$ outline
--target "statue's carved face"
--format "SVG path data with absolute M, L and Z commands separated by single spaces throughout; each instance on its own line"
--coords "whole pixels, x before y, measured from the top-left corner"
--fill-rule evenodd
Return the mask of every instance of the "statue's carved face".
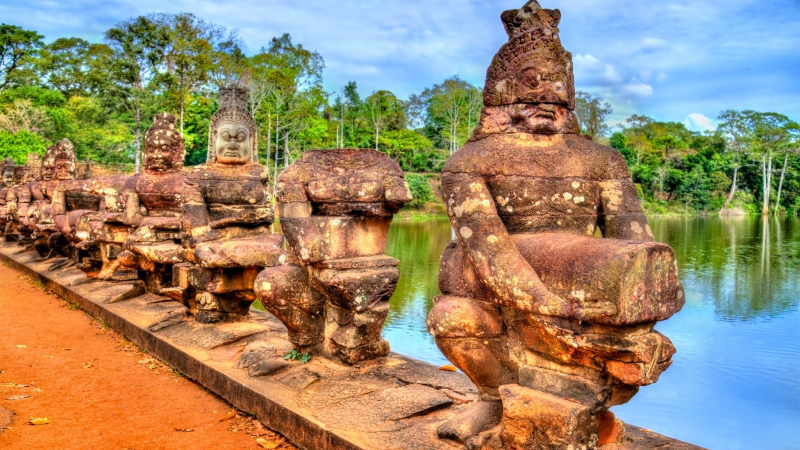
M 42 181 L 52 181 L 54 176 L 55 162 L 54 158 L 52 156 L 48 157 L 45 157 L 42 163 L 41 170 L 41 177 Z
M 14 171 L 10 170 L 4 170 L 3 173 L 3 185 L 7 187 L 10 187 L 14 185 Z
M 144 164 L 145 170 L 156 172 L 167 170 L 172 168 L 172 159 L 170 156 L 169 152 L 162 152 L 160 148 L 145 148 L 144 155 Z
M 218 130 L 215 145 L 216 161 L 225 164 L 246 164 L 251 161 L 252 153 L 249 130 L 244 125 L 230 124 L 225 124 Z
M 569 88 L 572 83 L 569 71 L 571 67 L 564 67 L 569 61 L 563 61 L 559 64 L 555 64 L 549 59 L 542 61 L 542 57 L 551 55 L 530 55 L 533 56 L 520 67 L 518 81 L 515 85 L 517 91 L 516 96 L 530 103 L 542 103 L 547 104 L 569 106 L 571 93 Z
M 17 168 L 14 173 L 14 183 L 18 185 L 23 185 L 29 181 L 30 176 L 30 171 L 26 170 L 26 168 Z
M 183 139 L 176 130 L 176 116 L 169 114 L 164 113 L 155 115 L 153 125 L 146 134 L 143 152 L 143 161 L 144 167 L 147 172 L 154 173 L 169 171 L 173 169 L 179 169 L 182 165 L 185 149 Z
M 562 132 L 569 112 L 564 106 L 546 103 L 537 103 L 539 104 L 528 105 L 520 110 L 516 118 L 517 121 L 521 122 L 522 128 L 534 134 L 556 134 Z
M 54 175 L 53 175 L 56 180 L 69 180 L 73 179 L 73 166 L 70 161 L 64 159 L 60 159 L 55 161 L 54 171 Z
M 153 172 L 157 172 L 166 171 L 174 167 L 174 154 L 169 149 L 163 150 L 158 146 L 145 146 L 144 159 L 143 163 L 146 170 Z

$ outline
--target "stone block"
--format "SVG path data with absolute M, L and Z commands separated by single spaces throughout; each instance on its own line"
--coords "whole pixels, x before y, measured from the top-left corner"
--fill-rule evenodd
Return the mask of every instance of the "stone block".
M 586 406 L 519 385 L 503 385 L 499 390 L 503 405 L 502 434 L 503 443 L 510 450 L 561 450 L 569 448 L 576 450 L 593 450 L 597 448 L 599 435 L 599 423 Z

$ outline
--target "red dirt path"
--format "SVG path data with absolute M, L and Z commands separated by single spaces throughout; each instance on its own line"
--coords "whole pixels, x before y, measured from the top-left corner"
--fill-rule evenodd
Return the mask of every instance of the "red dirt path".
M 233 410 L 230 405 L 159 362 L 99 322 L 7 266 L 0 264 L 0 423 L 5 408 L 16 413 L 10 428 L 0 429 L 0 448 L 7 449 L 226 449 L 293 448 L 282 437 L 262 428 L 249 417 L 238 415 L 222 421 Z M 51 423 L 43 425 L 28 424 L 32 418 L 47 418 Z M 28 395 L 20 399 L 8 399 Z

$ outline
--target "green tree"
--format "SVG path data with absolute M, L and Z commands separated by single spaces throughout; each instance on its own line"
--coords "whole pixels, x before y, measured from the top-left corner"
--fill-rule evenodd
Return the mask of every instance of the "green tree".
M 380 149 L 392 158 L 396 160 L 404 171 L 423 172 L 427 172 L 437 166 L 439 162 L 433 152 L 433 145 L 430 140 L 420 134 L 410 130 L 404 129 L 391 130 L 380 135 Z
M 110 78 L 104 87 L 115 101 L 114 105 L 119 112 L 127 116 L 131 122 L 135 137 L 135 171 L 139 172 L 141 155 L 143 124 L 148 122 L 155 109 L 155 92 L 157 87 L 153 81 L 159 67 L 164 61 L 164 52 L 170 41 L 169 30 L 147 17 L 142 16 L 119 23 L 105 33 L 105 40 L 113 52 L 107 62 Z
M 412 122 L 412 126 L 422 124 L 428 137 L 439 145 L 448 148 L 451 155 L 464 144 L 478 123 L 480 111 L 482 107 L 482 90 L 471 85 L 457 76 L 454 76 L 437 85 L 425 89 L 422 93 L 411 96 L 407 104 L 407 113 Z
M 43 45 L 43 36 L 34 31 L 24 29 L 18 26 L 2 23 L 0 26 L 0 92 L 8 87 L 14 76 L 14 72 L 19 69 L 26 57 L 35 55 Z
M 365 99 L 364 105 L 366 112 L 365 116 L 368 118 L 374 131 L 374 146 L 375 150 L 379 150 L 380 136 L 381 132 L 385 130 L 398 130 L 405 127 L 405 115 L 402 101 L 398 100 L 394 94 L 386 90 L 380 90 L 374 92 Z
M 27 58 L 27 62 L 31 72 L 35 73 L 40 84 L 49 88 L 60 91 L 67 99 L 75 95 L 87 96 L 97 94 L 108 75 L 108 69 L 104 63 L 108 61 L 110 50 L 106 44 L 92 44 L 80 38 L 59 38 L 43 47 L 36 56 Z
M 580 91 L 576 93 L 576 107 L 575 111 L 579 121 L 582 133 L 590 136 L 595 139 L 605 136 L 609 128 L 606 122 L 608 117 L 613 111 L 611 105 L 606 102 L 602 102 L 602 98 L 598 95 Z
M 46 151 L 47 143 L 41 136 L 23 130 L 16 133 L 12 133 L 6 130 L 0 130 L 0 159 L 7 157 L 11 157 L 18 164 L 23 164 L 27 162 L 27 155 L 30 153 L 38 153 L 43 155 Z
M 152 17 L 153 22 L 160 24 L 168 33 L 169 40 L 164 49 L 164 64 L 166 71 L 161 77 L 161 81 L 167 86 L 167 94 L 178 106 L 180 132 L 183 136 L 186 101 L 206 83 L 210 80 L 214 62 L 216 48 L 227 35 L 227 30 L 223 27 L 203 21 L 190 13 L 182 13 L 173 15 L 161 14 Z

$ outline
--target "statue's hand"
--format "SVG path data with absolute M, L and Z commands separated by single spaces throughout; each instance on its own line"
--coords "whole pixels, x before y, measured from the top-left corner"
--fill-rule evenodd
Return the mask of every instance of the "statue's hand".
M 306 251 L 301 251 L 301 259 L 306 264 L 311 264 L 323 261 L 329 258 L 329 255 L 327 243 L 320 239 L 321 240 L 315 240 L 308 245 Z
M 583 321 L 591 321 L 607 317 L 614 316 L 618 311 L 617 305 L 611 302 L 599 302 L 572 300 L 565 299 L 542 286 L 534 291 L 533 295 L 539 306 L 530 312 L 558 317 Z
M 122 222 L 127 225 L 135 227 L 139 227 L 141 225 L 143 218 L 142 214 L 138 213 L 137 213 L 130 217 L 123 217 Z
M 618 308 L 616 304 L 612 302 L 583 302 L 575 304 L 573 316 L 576 320 L 591 322 L 598 319 L 615 316 L 618 312 Z

